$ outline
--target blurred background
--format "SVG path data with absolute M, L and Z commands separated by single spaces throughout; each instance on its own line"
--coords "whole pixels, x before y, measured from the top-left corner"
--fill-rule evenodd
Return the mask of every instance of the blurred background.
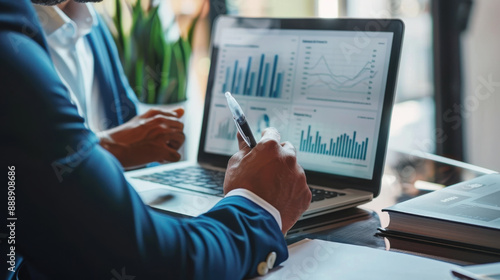
M 396 98 L 396 105 L 393 112 L 389 149 L 414 153 L 431 153 L 500 171 L 500 150 L 495 148 L 500 139 L 500 130 L 495 126 L 500 120 L 500 49 L 500 38 L 499 34 L 500 18 L 496 15 L 500 8 L 500 1 L 492 0 L 168 0 L 150 1 L 142 0 L 141 6 L 159 5 L 161 17 L 170 38 L 188 35 L 195 19 L 190 62 L 188 103 L 202 104 L 209 68 L 209 48 L 211 25 L 216 15 L 225 14 L 254 17 L 310 17 L 401 18 L 406 25 Z M 97 6 L 98 10 L 109 12 L 111 18 L 116 11 L 116 1 L 105 1 Z

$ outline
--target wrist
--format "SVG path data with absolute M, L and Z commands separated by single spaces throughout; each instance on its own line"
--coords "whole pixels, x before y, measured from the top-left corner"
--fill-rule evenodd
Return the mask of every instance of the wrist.
M 99 143 L 101 147 L 102 147 L 112 154 L 121 162 L 122 162 L 121 158 L 124 151 L 123 152 L 123 147 L 116 142 L 110 135 L 107 131 L 100 131 L 102 132 L 97 132 L 96 135 L 99 139 Z

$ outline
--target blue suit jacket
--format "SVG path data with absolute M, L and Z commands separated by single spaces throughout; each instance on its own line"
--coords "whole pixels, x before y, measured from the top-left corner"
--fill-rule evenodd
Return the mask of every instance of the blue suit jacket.
M 120 165 L 116 159 L 98 145 L 95 135 L 86 129 L 76 109 L 67 98 L 66 90 L 59 78 L 48 55 L 47 45 L 29 0 L 0 0 L 0 147 L 3 176 L 7 176 L 7 166 L 15 166 L 15 211 L 15 244 L 10 244 L 18 256 L 23 256 L 25 269 L 36 279 L 98 279 L 129 279 L 123 275 L 133 275 L 137 279 L 237 279 L 256 274 L 258 264 L 273 250 L 277 253 L 277 265 L 287 258 L 286 244 L 277 224 L 268 212 L 243 197 L 225 198 L 206 214 L 188 220 L 175 218 L 155 212 L 145 205 L 124 178 Z M 7 242 L 0 242 L 1 252 L 5 255 Z
M 115 127 L 129 120 L 137 114 L 136 107 L 137 99 L 135 94 L 129 84 L 122 67 L 115 44 L 108 29 L 100 16 L 97 16 L 98 20 L 98 24 L 92 28 L 91 32 L 87 36 L 88 41 L 94 55 L 94 73 L 98 80 L 102 101 L 105 105 L 106 122 L 107 128 Z

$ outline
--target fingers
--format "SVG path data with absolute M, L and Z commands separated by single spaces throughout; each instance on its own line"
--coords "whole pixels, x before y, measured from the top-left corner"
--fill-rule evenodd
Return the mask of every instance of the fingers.
M 144 122 L 144 124 L 151 128 L 158 126 L 162 126 L 170 128 L 183 129 L 184 125 L 184 124 L 177 119 L 170 117 L 169 117 L 162 115 L 155 115 L 155 116 L 148 119 Z
M 150 155 L 150 157 L 144 162 L 158 162 L 162 163 L 175 162 L 179 161 L 181 159 L 181 155 L 175 150 L 168 147 L 164 145 L 162 149 L 158 149 L 156 150 L 154 155 Z
M 129 168 L 138 167 L 151 162 L 175 162 L 181 160 L 181 155 L 177 151 L 177 150 L 167 146 L 163 140 L 160 138 L 154 141 L 150 141 L 136 145 L 130 145 L 126 146 L 117 144 L 112 144 L 105 148 L 115 156 L 125 168 Z
M 181 118 L 184 114 L 184 109 L 179 107 L 172 110 L 168 110 L 157 107 L 156 108 L 152 108 L 140 116 L 140 118 L 144 118 L 145 119 L 154 117 L 158 115 L 161 115 L 167 117 Z
M 244 149 L 249 148 L 248 144 L 246 143 L 240 133 L 238 131 L 237 136 L 238 143 L 239 149 L 240 150 L 246 150 Z
M 267 128 L 262 132 L 262 137 L 260 141 L 258 142 L 274 141 L 278 143 L 280 142 L 281 137 L 279 133 L 275 128 L 271 127 Z
M 180 107 L 173 110 L 173 111 L 177 113 L 177 117 L 180 118 L 184 115 L 185 111 L 183 108 Z
M 287 154 L 295 157 L 296 155 L 296 150 L 294 146 L 288 141 L 285 142 L 281 144 L 283 152 Z
M 175 162 L 180 160 L 181 156 L 177 149 L 171 147 L 165 144 L 165 141 L 160 138 L 156 140 L 150 143 L 151 144 L 144 147 L 148 149 L 148 150 L 144 153 L 149 154 L 155 159 L 152 161 L 165 162 Z
M 239 132 L 237 134 L 238 145 L 239 147 L 239 151 L 234 154 L 233 155 L 229 160 L 228 163 L 228 167 L 235 165 L 238 165 L 238 161 L 239 163 L 243 158 L 246 155 L 251 151 L 251 149 L 246 143 L 243 139 Z
M 183 144 L 185 140 L 185 136 L 182 130 L 178 129 L 161 126 L 157 126 L 150 130 L 149 131 L 144 141 L 149 141 L 158 139 L 162 141 L 172 148 L 177 149 Z
M 167 146 L 166 147 L 162 153 L 162 160 L 158 160 L 161 161 L 176 162 L 180 160 L 181 158 L 180 152 L 179 154 L 176 149 L 173 149 Z
M 178 150 L 183 144 L 185 140 L 185 136 L 183 132 L 182 134 L 182 131 L 172 131 L 169 133 L 167 133 L 163 135 L 163 141 L 170 147 L 176 150 Z

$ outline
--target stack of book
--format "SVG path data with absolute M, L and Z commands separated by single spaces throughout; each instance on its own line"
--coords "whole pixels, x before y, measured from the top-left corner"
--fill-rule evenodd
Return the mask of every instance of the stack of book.
M 500 262 L 500 174 L 489 174 L 467 181 L 462 182 L 400 203 L 382 210 L 389 213 L 390 221 L 388 228 L 379 228 L 379 235 L 387 237 L 390 243 L 391 249 L 396 249 L 415 252 L 423 254 L 442 258 L 462 264 L 470 264 L 494 262 Z

